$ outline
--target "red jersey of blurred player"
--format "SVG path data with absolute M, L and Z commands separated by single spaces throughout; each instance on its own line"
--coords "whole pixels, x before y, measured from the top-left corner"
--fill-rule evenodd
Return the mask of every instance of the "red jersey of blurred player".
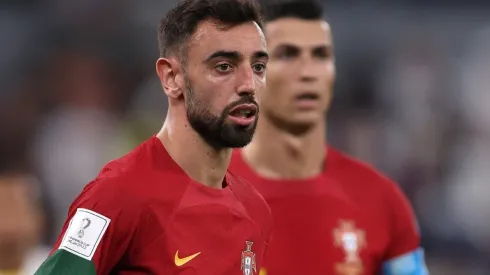
M 333 274 L 346 275 L 379 274 L 386 261 L 416 250 L 419 246 L 419 237 L 413 223 L 414 219 L 409 204 L 395 184 L 366 165 L 343 154 L 329 146 L 323 173 L 304 180 L 286 180 L 266 178 L 258 174 L 244 160 L 240 151 L 236 151 L 233 157 L 231 167 L 232 171 L 252 182 L 269 204 L 273 215 L 273 235 L 264 264 L 262 275 L 289 274 Z
M 412 275 L 426 274 L 422 252 L 419 248 L 419 238 L 411 208 L 405 197 L 395 184 L 368 166 L 325 145 L 325 112 L 330 105 L 335 77 L 335 66 L 330 27 L 322 18 L 321 7 L 310 1 L 289 1 L 266 7 L 266 34 L 271 58 L 268 66 L 266 90 L 261 94 L 260 103 L 262 113 L 254 139 L 244 150 L 235 151 L 230 169 L 251 182 L 269 203 L 274 219 L 272 240 L 264 262 L 262 274 L 273 275 L 302 274 L 369 275 L 371 274 Z
M 242 147 L 250 142 L 256 126 L 258 105 L 255 100 L 255 90 L 265 87 L 265 69 L 267 58 L 265 38 L 261 29 L 259 12 L 252 1 L 236 0 L 183 0 L 160 23 L 159 42 L 161 55 L 156 64 L 157 72 L 169 102 L 169 109 L 161 131 L 127 155 L 107 165 L 95 180 L 88 185 L 70 207 L 69 215 L 53 252 L 36 274 L 40 275 L 57 274 L 69 275 L 136 274 L 257 274 L 261 266 L 264 253 L 269 240 L 271 217 L 267 204 L 254 188 L 227 172 L 233 148 Z

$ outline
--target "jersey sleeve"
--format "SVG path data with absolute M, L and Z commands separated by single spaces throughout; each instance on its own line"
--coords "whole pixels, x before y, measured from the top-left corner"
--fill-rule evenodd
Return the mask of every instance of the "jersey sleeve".
M 383 264 L 384 275 L 427 275 L 428 273 L 424 259 L 424 252 L 420 245 L 420 235 L 417 222 L 410 203 L 406 197 L 396 184 L 390 182 L 391 189 L 388 195 L 391 223 L 390 242 L 387 253 L 385 255 L 385 260 Z
M 41 266 L 34 275 L 61 274 L 65 275 L 78 274 L 90 275 L 109 274 L 114 267 L 118 264 L 127 251 L 139 220 L 138 207 L 131 203 L 112 180 L 99 180 L 90 183 L 73 203 L 69 210 L 68 217 L 49 257 Z

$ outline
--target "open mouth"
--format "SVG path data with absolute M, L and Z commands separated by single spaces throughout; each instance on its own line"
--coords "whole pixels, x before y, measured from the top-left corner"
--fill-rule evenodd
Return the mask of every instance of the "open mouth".
M 237 117 L 248 118 L 253 117 L 255 116 L 257 112 L 257 108 L 256 105 L 252 104 L 242 104 L 232 109 L 229 114 L 232 116 Z
M 319 105 L 320 101 L 320 97 L 318 93 L 310 92 L 304 92 L 304 93 L 297 95 L 295 99 L 295 105 L 296 105 L 298 109 L 307 111 L 316 109 Z
M 308 93 L 304 93 L 297 96 L 296 99 L 301 100 L 315 100 L 319 99 L 319 95 L 315 93 L 311 92 L 306 92 Z
M 247 126 L 253 123 L 254 123 L 256 114 L 258 110 L 256 105 L 254 104 L 242 104 L 233 108 L 229 113 L 229 119 L 230 119 L 235 123 L 239 125 Z

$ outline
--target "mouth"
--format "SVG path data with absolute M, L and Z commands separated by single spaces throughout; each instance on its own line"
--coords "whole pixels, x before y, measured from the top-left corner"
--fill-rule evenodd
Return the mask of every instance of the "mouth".
M 296 97 L 297 100 L 317 100 L 319 99 L 319 95 L 317 93 L 311 92 L 306 92 L 301 94 Z
M 310 109 L 316 108 L 319 102 L 320 97 L 318 93 L 312 92 L 305 92 L 296 96 L 295 99 L 297 105 L 299 109 L 309 110 Z
M 257 106 L 254 104 L 242 104 L 235 107 L 230 111 L 228 116 L 230 120 L 231 120 L 236 124 L 243 126 L 248 126 L 254 123 L 256 119 L 256 117 L 258 110 Z

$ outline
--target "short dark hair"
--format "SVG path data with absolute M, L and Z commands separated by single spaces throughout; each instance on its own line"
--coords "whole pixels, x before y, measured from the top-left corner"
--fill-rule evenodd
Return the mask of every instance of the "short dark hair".
M 314 0 L 261 0 L 260 4 L 261 4 L 263 14 L 266 21 L 271 21 L 283 18 L 289 17 L 302 19 L 309 20 L 318 20 L 323 18 L 323 6 Z
M 167 13 L 167 15 L 160 21 L 158 37 L 160 56 L 163 57 L 173 54 L 179 54 L 186 42 L 194 33 L 199 23 L 205 20 L 214 20 L 221 24 L 223 28 L 232 27 L 244 23 L 254 21 L 262 28 L 262 19 L 258 4 L 253 0 L 183 0 Z

